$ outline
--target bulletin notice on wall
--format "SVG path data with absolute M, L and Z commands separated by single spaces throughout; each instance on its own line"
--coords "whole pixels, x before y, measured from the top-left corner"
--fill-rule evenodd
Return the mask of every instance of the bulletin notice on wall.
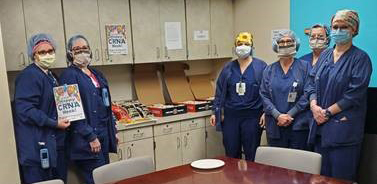
M 174 50 L 183 49 L 182 44 L 181 26 L 181 22 L 165 22 L 165 44 L 168 50 Z
M 106 35 L 107 44 L 108 52 L 109 55 L 127 55 L 128 53 L 128 46 L 126 30 L 126 26 L 124 25 L 119 24 L 117 25 L 105 25 Z
M 70 85 L 66 85 L 55 87 L 53 88 L 55 101 L 57 109 L 59 119 L 66 119 L 70 121 L 75 121 L 85 119 L 85 115 L 84 113 L 81 99 L 78 86 L 77 84 L 74 84 Z

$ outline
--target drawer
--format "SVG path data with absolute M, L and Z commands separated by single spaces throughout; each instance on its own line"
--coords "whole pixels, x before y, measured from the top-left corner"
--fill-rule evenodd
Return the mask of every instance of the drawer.
M 207 127 L 211 127 L 210 120 L 210 116 L 206 117 L 205 118 L 205 126 Z
M 193 119 L 181 121 L 181 131 L 184 131 L 196 129 L 205 127 L 205 118 L 195 118 L 197 119 Z
M 180 124 L 181 126 L 180 122 L 173 122 L 175 123 L 170 123 L 159 125 L 154 126 L 154 135 L 157 136 L 165 135 L 169 134 L 176 133 L 180 132 Z
M 153 137 L 152 126 L 147 126 L 149 127 L 138 128 L 127 130 L 126 130 L 124 134 L 124 138 L 125 142 L 128 142 L 143 139 Z

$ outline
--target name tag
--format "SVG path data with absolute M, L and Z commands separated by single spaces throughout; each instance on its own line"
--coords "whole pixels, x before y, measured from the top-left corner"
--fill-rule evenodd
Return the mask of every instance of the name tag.
M 240 82 L 238 83 L 236 83 L 236 91 L 239 96 L 243 96 L 245 94 L 246 90 L 246 83 Z
M 287 102 L 291 103 L 296 101 L 297 96 L 297 92 L 291 92 L 288 94 L 288 98 Z

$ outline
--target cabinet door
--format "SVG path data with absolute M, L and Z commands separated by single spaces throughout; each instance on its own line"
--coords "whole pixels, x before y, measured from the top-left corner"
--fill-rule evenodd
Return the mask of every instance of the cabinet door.
M 197 129 L 185 132 L 181 132 L 182 146 L 182 156 L 183 164 L 187 164 L 192 162 L 193 161 L 205 158 L 205 130 L 206 129 L 202 128 L 201 129 Z
M 162 58 L 162 54 L 160 34 L 159 6 L 159 0 L 131 0 L 130 3 L 131 7 L 132 27 L 133 37 L 134 55 L 135 63 L 148 63 L 159 62 Z
M 214 158 L 216 157 L 225 155 L 225 152 L 223 144 L 222 133 L 217 131 L 215 127 L 206 127 L 206 158 Z
M 21 70 L 28 65 L 27 47 L 26 40 L 24 18 L 23 13 L 22 0 L 2 0 L 0 7 L 0 19 L 2 31 L 3 41 L 3 45 L 5 57 L 7 71 L 14 71 Z
M 63 0 L 64 16 L 66 35 L 67 42 L 73 35 L 80 34 L 87 38 L 93 54 L 91 65 L 102 65 L 101 46 L 99 24 L 98 7 L 97 0 Z
M 192 60 L 195 59 L 207 59 L 211 57 L 211 51 L 210 40 L 212 35 L 210 35 L 210 15 L 209 0 L 186 0 L 186 5 L 187 27 L 188 59 Z
M 123 159 L 127 159 L 144 156 L 149 156 L 153 159 L 154 159 L 153 138 L 147 138 L 149 139 L 144 139 L 136 141 L 130 142 L 125 143 L 125 151 L 123 157 Z
M 121 64 L 129 64 L 133 63 L 132 56 L 132 45 L 130 17 L 129 6 L 129 0 L 98 0 L 99 10 L 100 27 L 101 33 L 101 37 L 103 61 L 104 65 Z M 126 37 L 128 48 L 128 53 L 125 55 L 121 54 L 113 55 L 108 55 L 108 42 L 105 27 L 107 25 L 125 25 Z
M 162 59 L 163 61 L 180 60 L 187 60 L 186 37 L 186 30 L 185 11 L 185 7 L 184 0 L 160 0 L 160 17 L 161 39 L 163 52 Z M 180 24 L 180 31 L 174 32 L 174 27 L 171 27 L 171 24 Z M 173 43 L 181 43 L 176 45 L 181 47 L 181 48 L 178 47 L 170 49 L 168 47 L 166 44 L 167 41 L 173 46 L 176 44 Z M 181 41 L 174 40 L 179 37 Z M 170 39 L 166 40 L 166 37 Z M 178 32 L 180 36 L 177 34 Z M 170 33 L 167 35 L 165 34 Z
M 174 133 L 176 134 L 172 134 L 160 136 L 155 137 L 155 141 L 156 147 L 155 146 L 156 166 L 156 170 L 161 170 L 177 166 L 182 165 L 182 143 L 180 133 Z
M 124 158 L 125 156 L 126 144 L 124 143 L 119 143 L 117 148 L 117 152 L 116 154 L 114 153 L 110 153 L 109 155 L 110 159 L 110 163 L 116 162 L 122 160 L 126 158 Z
M 232 57 L 233 55 L 234 40 L 233 19 L 233 7 L 232 0 L 211 0 L 211 27 L 212 43 L 211 41 L 212 49 L 212 57 L 217 58 Z
M 62 5 L 60 0 L 32 0 L 34 1 L 23 0 L 25 19 L 26 31 L 27 39 L 38 33 L 46 33 L 51 35 L 54 40 L 56 44 L 56 61 L 52 67 L 53 68 L 58 68 L 67 67 L 66 58 L 66 51 L 63 23 Z

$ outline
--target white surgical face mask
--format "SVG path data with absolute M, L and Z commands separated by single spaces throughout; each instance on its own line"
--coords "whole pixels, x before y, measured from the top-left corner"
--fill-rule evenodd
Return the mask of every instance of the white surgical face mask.
M 74 55 L 74 58 L 73 63 L 77 66 L 81 67 L 85 67 L 89 65 L 91 61 L 90 53 L 85 52 L 81 52 L 81 53 Z
M 309 42 L 310 48 L 313 49 L 324 49 L 328 47 L 328 46 L 325 39 L 311 39 Z
M 48 54 L 48 53 L 42 56 L 40 55 L 36 56 L 38 57 L 37 62 L 38 65 L 44 69 L 49 69 L 55 61 L 56 60 L 55 56 L 55 52 L 54 54 Z
M 251 47 L 252 46 L 242 45 L 241 46 L 237 46 L 235 50 L 235 52 L 238 57 L 238 58 L 243 59 L 247 58 L 249 55 L 250 57 Z
M 290 46 L 278 46 L 278 57 L 291 57 L 295 55 L 296 53 L 296 45 L 292 45 Z

